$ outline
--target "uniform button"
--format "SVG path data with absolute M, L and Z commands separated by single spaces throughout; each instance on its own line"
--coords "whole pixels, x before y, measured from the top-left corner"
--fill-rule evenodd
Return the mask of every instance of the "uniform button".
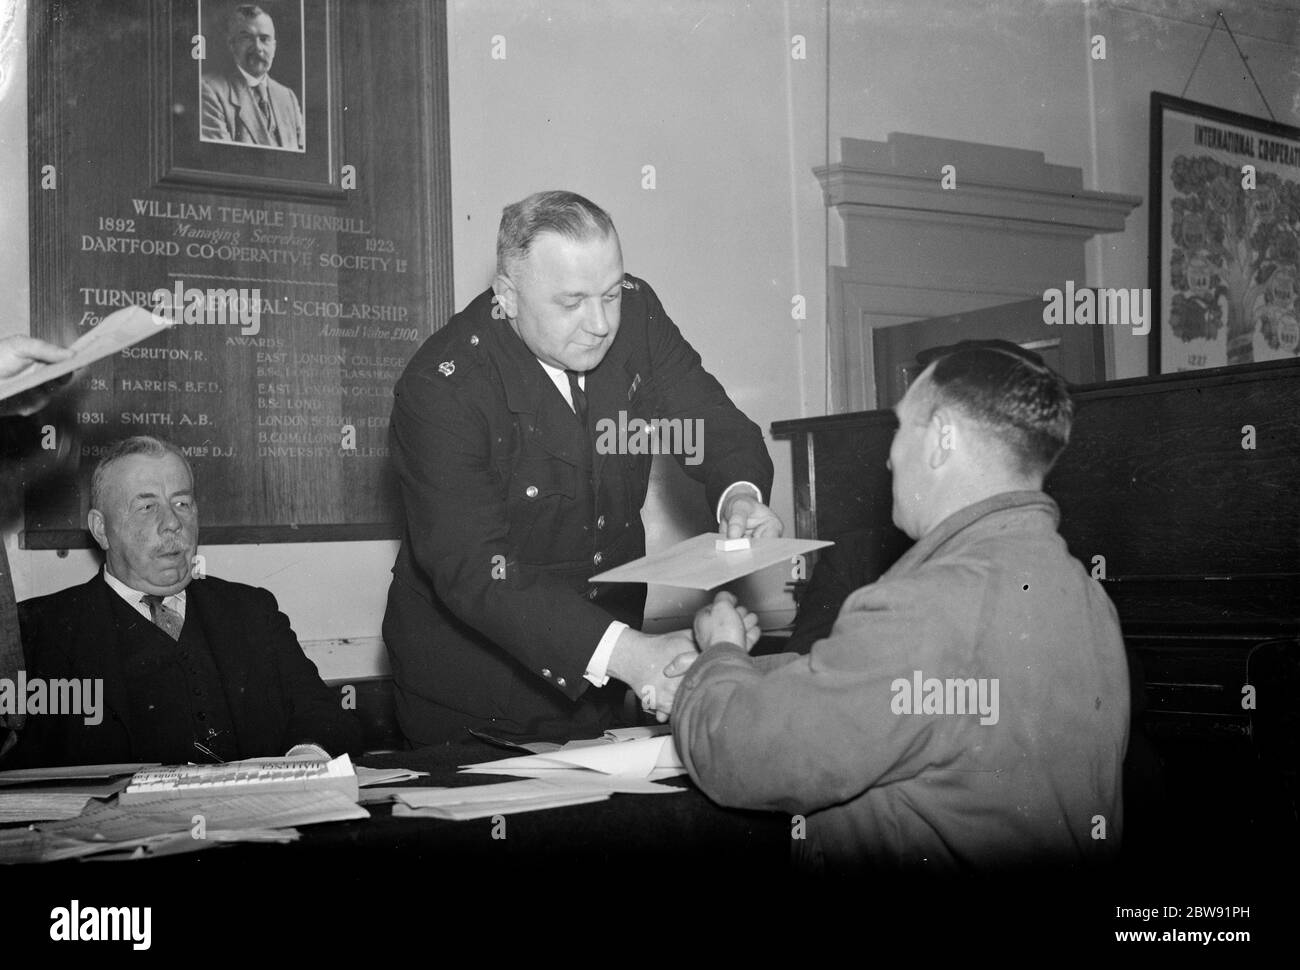
M 477 346 L 479 343 L 479 338 L 476 334 L 471 336 L 469 343 L 473 346 Z
M 603 559 L 602 553 L 598 552 L 593 556 L 593 563 L 596 565 L 600 565 Z
M 196 716 L 201 721 L 206 721 L 208 715 L 203 711 L 199 711 Z
M 526 488 L 525 493 L 528 498 L 535 498 L 539 491 L 536 485 L 531 485 Z
M 563 688 L 567 686 L 567 683 L 565 678 L 561 676 L 556 680 L 557 686 Z
M 196 696 L 201 696 L 203 692 L 200 688 L 195 687 L 192 692 Z
M 597 520 L 596 525 L 598 529 L 603 529 L 605 525 L 606 520 L 604 515 L 600 515 Z
M 544 677 L 549 678 L 553 675 L 549 668 L 543 668 L 541 672 Z

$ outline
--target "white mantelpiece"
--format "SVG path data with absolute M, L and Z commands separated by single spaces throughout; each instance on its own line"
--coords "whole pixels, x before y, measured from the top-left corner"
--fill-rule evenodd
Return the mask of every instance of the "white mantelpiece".
M 1081 169 L 1049 164 L 1040 152 L 893 132 L 884 143 L 843 138 L 840 163 L 815 169 L 827 204 L 843 219 L 845 267 L 831 267 L 828 349 L 831 355 L 831 408 L 837 412 L 876 407 L 871 351 L 872 329 L 1035 297 L 1067 280 L 1085 285 L 1085 242 L 1095 234 L 1122 231 L 1128 214 L 1142 201 L 1141 197 L 1084 190 Z M 956 188 L 943 188 L 945 166 L 951 165 Z

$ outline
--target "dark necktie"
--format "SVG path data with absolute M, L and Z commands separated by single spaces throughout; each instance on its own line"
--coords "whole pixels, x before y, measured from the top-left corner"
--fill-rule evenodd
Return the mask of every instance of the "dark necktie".
M 566 372 L 568 379 L 575 413 L 581 425 L 586 429 L 587 423 L 587 400 L 586 395 L 579 383 L 579 373 L 570 370 Z
M 276 129 L 270 103 L 265 92 L 265 81 L 254 88 L 259 107 L 268 131 L 273 137 L 276 133 Z
M 163 597 L 153 594 L 144 594 L 140 600 L 149 607 L 152 622 L 174 640 L 178 641 L 184 621 L 179 613 L 163 604 Z

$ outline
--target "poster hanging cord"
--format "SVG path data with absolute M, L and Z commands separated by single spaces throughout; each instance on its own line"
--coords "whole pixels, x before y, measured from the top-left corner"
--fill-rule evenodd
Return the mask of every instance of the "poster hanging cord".
M 1277 120 L 1249 65 L 1248 60 L 1240 48 L 1222 11 L 1218 11 L 1216 19 L 1211 26 L 1191 72 L 1182 90 L 1180 97 L 1184 97 L 1197 70 L 1205 50 L 1220 21 L 1222 22 L 1227 33 L 1254 86 L 1265 106 L 1271 120 Z

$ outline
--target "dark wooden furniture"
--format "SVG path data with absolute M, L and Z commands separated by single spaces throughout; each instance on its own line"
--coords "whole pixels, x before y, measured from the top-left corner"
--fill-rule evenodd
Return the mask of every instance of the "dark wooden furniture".
M 1073 392 L 1076 415 L 1071 442 L 1044 486 L 1061 506 L 1061 531 L 1071 550 L 1102 582 L 1118 609 L 1127 643 L 1141 661 L 1146 709 L 1134 726 L 1151 739 L 1164 767 L 1165 811 L 1181 819 L 1188 834 L 1209 817 L 1225 854 L 1240 849 L 1245 835 L 1265 846 L 1296 838 L 1296 767 L 1300 760 L 1300 429 L 1300 360 L 1078 386 Z M 831 539 L 850 530 L 870 530 L 868 576 L 873 581 L 911 544 L 891 523 L 890 475 L 885 465 L 896 420 L 888 410 L 775 422 L 771 432 L 793 440 L 797 535 Z

